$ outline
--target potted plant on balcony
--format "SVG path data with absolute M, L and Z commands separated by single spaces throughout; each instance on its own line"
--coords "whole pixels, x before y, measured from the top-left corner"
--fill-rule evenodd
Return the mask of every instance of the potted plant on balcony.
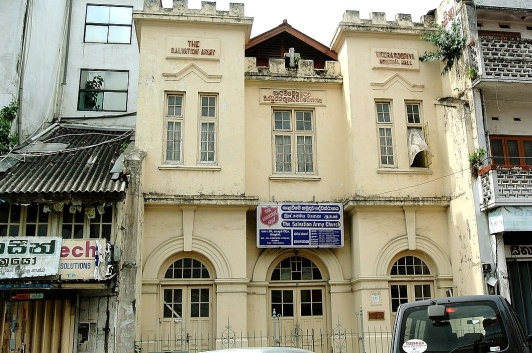
M 474 152 L 469 155 L 470 168 L 472 176 L 476 178 L 477 176 L 478 178 L 478 172 L 481 168 L 485 151 L 483 148 L 477 148 Z

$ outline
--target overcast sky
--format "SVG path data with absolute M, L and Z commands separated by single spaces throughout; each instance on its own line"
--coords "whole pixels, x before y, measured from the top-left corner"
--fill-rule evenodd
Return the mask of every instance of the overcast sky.
M 217 0 L 216 5 L 217 10 L 229 11 L 229 3 L 245 3 L 245 16 L 254 17 L 251 38 L 280 25 L 285 18 L 291 26 L 325 45 L 329 46 L 339 22 L 341 21 L 346 10 L 359 10 L 361 19 L 369 19 L 370 12 L 385 12 L 388 20 L 394 20 L 397 13 L 411 14 L 414 22 L 419 22 L 420 17 L 440 4 L 442 0 L 353 0 L 349 1 L 345 0 L 222 0 Z M 201 8 L 201 0 L 188 0 L 188 8 L 197 9 Z

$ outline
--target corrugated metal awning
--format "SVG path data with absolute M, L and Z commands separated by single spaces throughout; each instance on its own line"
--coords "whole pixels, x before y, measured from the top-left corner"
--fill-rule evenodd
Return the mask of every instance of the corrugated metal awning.
M 81 127 L 69 127 L 59 125 L 39 138 L 39 140 L 6 156 L 0 157 L 0 188 L 0 194 L 31 193 L 51 194 L 56 193 L 123 193 L 126 189 L 126 181 L 118 178 L 119 173 L 111 173 L 115 163 L 128 145 L 134 130 L 109 130 Z M 1 162 L 10 160 L 10 164 Z

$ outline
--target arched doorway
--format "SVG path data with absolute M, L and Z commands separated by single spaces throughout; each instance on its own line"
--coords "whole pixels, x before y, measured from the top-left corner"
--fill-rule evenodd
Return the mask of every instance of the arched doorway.
M 185 257 L 172 262 L 167 268 L 161 281 L 160 294 L 161 302 L 160 327 L 159 331 L 163 340 L 168 338 L 168 343 L 163 345 L 164 349 L 194 352 L 199 352 L 211 349 L 214 344 L 212 340 L 213 335 L 212 331 L 213 323 L 214 284 L 211 272 L 203 262 L 195 258 Z
M 274 345 L 291 346 L 306 348 L 313 344 L 320 344 L 319 337 L 327 332 L 327 316 L 326 283 L 321 271 L 313 261 L 305 257 L 299 256 L 290 256 L 280 260 L 272 269 L 269 284 L 269 293 L 270 313 L 276 317 L 272 319 L 271 329 L 273 333 Z
M 434 291 L 434 278 L 427 264 L 419 257 L 412 255 L 406 255 L 398 258 L 392 265 L 389 273 L 392 278 L 389 284 L 392 314 L 392 318 L 395 318 L 395 314 L 399 305 L 404 303 L 432 298 Z

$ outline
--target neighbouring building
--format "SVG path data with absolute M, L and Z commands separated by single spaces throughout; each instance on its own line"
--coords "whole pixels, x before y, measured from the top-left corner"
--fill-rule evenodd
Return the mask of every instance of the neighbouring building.
M 478 2 L 449 3 L 446 7 L 462 19 L 465 39 L 467 46 L 462 59 L 447 76 L 446 94 L 452 98 L 447 101 L 446 115 L 450 124 L 455 126 L 453 134 L 457 153 L 469 157 L 477 164 L 472 167 L 475 172 L 471 191 L 463 190 L 473 202 L 474 216 L 468 219 L 470 227 L 477 232 L 485 293 L 499 293 L 506 297 L 517 311 L 527 333 L 532 334 L 532 174 L 532 117 L 530 113 L 532 102 L 530 93 L 532 86 L 532 5 L 528 2 L 513 0 L 487 0 Z M 460 180 L 456 180 L 455 193 L 465 185 Z
M 158 1 L 146 0 L 143 10 L 133 13 L 140 47 L 139 89 L 136 146 L 147 153 L 143 163 L 144 216 L 142 220 L 142 280 L 137 331 L 138 347 L 150 351 L 197 351 L 235 345 L 296 345 L 326 351 L 340 347 L 332 338 L 349 332 L 350 348 L 362 344 L 357 338 L 363 323 L 389 330 L 397 307 L 402 302 L 449 295 L 483 293 L 485 289 L 477 234 L 469 220 L 475 217 L 475 203 L 467 153 L 455 154 L 454 128 L 446 115 L 450 100 L 439 62 L 420 62 L 419 56 L 435 48 L 419 37 L 431 30 L 439 9 L 413 23 L 410 15 L 398 14 L 394 21 L 387 21 L 384 13 L 374 13 L 366 20 L 356 11 L 346 11 L 329 48 L 291 27 L 288 22 L 250 39 L 251 20 L 241 4 L 230 4 L 228 12 L 216 10 L 216 3 L 203 2 L 201 9 L 189 9 L 186 0 L 174 0 L 172 8 L 162 8 Z M 465 166 L 458 179 L 463 190 L 455 188 L 454 171 Z
M 142 0 L 78 1 L 2 1 L 2 43 L 6 43 L 1 59 L 3 80 L 0 89 L 0 107 L 15 101 L 18 105 L 18 119 L 11 128 L 20 139 L 14 150 L 3 149 L 0 161 L 0 249 L 2 253 L 0 273 L 0 306 L 3 316 L 0 332 L 0 351 L 49 352 L 125 352 L 134 350 L 138 248 L 136 229 L 139 209 L 139 182 L 141 153 L 132 152 L 135 124 L 138 69 L 138 48 L 132 18 L 133 10 L 142 8 Z
M 2 55 L 0 55 L 0 109 L 13 102 L 18 105 L 18 113 L 17 120 L 13 122 L 13 132 L 21 142 L 30 136 L 38 133 L 48 126 L 53 119 L 58 115 L 61 93 L 61 86 L 65 49 L 67 42 L 65 30 L 69 25 L 69 1 L 61 0 L 50 2 L 22 0 L 18 1 L 0 0 L 0 26 Z

